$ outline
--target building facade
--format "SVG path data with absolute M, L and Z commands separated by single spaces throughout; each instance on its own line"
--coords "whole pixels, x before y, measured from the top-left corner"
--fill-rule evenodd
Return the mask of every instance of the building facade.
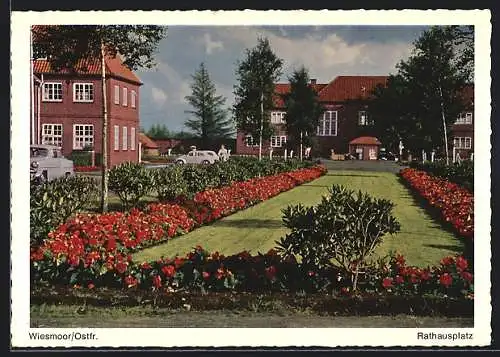
M 313 139 L 312 156 L 331 157 L 331 153 L 348 153 L 350 141 L 360 136 L 371 136 L 373 123 L 370 119 L 369 112 L 369 104 L 372 90 L 378 85 L 385 85 L 388 78 L 387 76 L 338 76 L 329 83 L 319 84 L 313 79 L 310 84 L 318 94 L 319 99 L 325 109 L 315 133 L 308 133 Z M 276 84 L 276 95 L 275 106 L 270 114 L 270 120 L 275 132 L 273 136 L 263 144 L 263 152 L 267 154 L 272 149 L 273 153 L 282 154 L 288 138 L 286 131 L 284 119 L 285 113 L 284 103 L 280 96 L 289 92 L 290 88 L 289 84 Z M 241 132 L 237 132 L 237 154 L 249 154 L 254 155 L 258 154 L 258 142 L 254 142 L 250 136 Z
M 461 159 L 470 159 L 471 155 L 474 151 L 474 120 L 475 122 L 474 113 L 474 85 L 470 85 L 465 88 L 463 95 L 464 101 L 466 104 L 465 109 L 458 117 L 452 126 L 451 131 L 453 139 L 452 154 L 455 161 L 458 157 Z
M 31 109 L 31 142 L 35 144 L 53 144 L 61 147 L 64 155 L 69 156 L 75 151 L 94 151 L 96 156 L 102 155 L 103 98 L 102 93 L 102 64 L 98 59 L 81 60 L 73 71 L 65 70 L 54 71 L 47 60 L 38 59 L 32 61 L 33 79 Z M 125 161 L 138 162 L 139 108 L 139 89 L 142 84 L 138 77 L 131 71 L 117 57 L 105 59 L 108 125 L 107 136 L 108 165 L 112 167 Z

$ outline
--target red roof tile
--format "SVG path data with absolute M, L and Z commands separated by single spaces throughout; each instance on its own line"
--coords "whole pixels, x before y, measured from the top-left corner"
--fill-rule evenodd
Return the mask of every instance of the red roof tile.
M 127 80 L 138 84 L 142 84 L 139 78 L 129 69 L 124 65 L 118 57 L 112 58 L 108 57 L 105 61 L 106 63 L 106 72 L 112 76 Z M 84 75 L 101 75 L 101 62 L 97 59 L 84 59 L 79 61 L 75 68 L 77 74 Z M 34 73 L 39 74 L 43 73 L 45 74 L 52 73 L 52 74 L 57 72 L 51 68 L 50 63 L 46 60 L 38 59 L 34 61 Z M 70 73 L 70 70 L 66 69 L 60 69 L 57 73 L 64 73 L 66 74 Z
M 381 142 L 375 137 L 362 136 L 354 139 L 349 142 L 349 144 L 358 145 L 381 145 Z
M 290 84 L 288 83 L 277 83 L 275 86 L 275 94 L 274 103 L 275 107 L 279 108 L 283 108 L 284 106 L 284 102 L 282 97 L 281 96 L 290 92 Z M 313 87 L 318 94 L 323 88 L 327 86 L 327 84 L 312 84 Z
M 139 133 L 139 141 L 142 145 L 144 147 L 150 149 L 157 149 L 158 147 L 158 145 L 150 138 L 143 133 Z
M 340 102 L 348 100 L 368 98 L 371 97 L 371 91 L 379 84 L 385 85 L 389 76 L 338 76 L 319 92 L 321 102 Z

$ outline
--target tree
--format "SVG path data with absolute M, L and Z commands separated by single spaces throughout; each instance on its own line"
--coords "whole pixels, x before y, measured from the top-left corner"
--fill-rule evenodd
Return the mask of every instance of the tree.
M 165 124 L 153 124 L 147 132 L 146 135 L 151 138 L 154 139 L 168 139 L 172 137 L 172 134 L 166 126 Z
M 286 110 L 285 119 L 287 132 L 290 139 L 287 141 L 294 147 L 300 144 L 300 158 L 302 158 L 303 148 L 304 143 L 310 144 L 308 135 L 312 133 L 316 130 L 320 116 L 324 113 L 324 109 L 319 100 L 318 94 L 315 90 L 309 83 L 309 76 L 306 69 L 303 67 L 293 72 L 289 78 L 290 86 L 290 92 L 284 95 L 284 101 Z
M 372 105 L 377 129 L 383 132 L 392 132 L 393 137 L 398 136 L 403 139 L 406 148 L 413 152 L 436 150 L 444 150 L 447 162 L 449 161 L 448 136 L 453 122 L 449 118 L 455 118 L 464 109 L 463 90 L 467 84 L 471 74 L 469 70 L 463 67 L 466 60 L 457 45 L 457 29 L 453 27 L 444 27 L 434 26 L 422 34 L 414 43 L 414 49 L 408 60 L 402 61 L 397 65 L 398 73 L 390 78 L 386 89 L 376 88 L 375 93 L 376 99 Z
M 262 145 L 263 139 L 269 139 L 273 132 L 270 122 L 269 110 L 273 108 L 273 99 L 275 88 L 275 84 L 279 79 L 282 73 L 283 61 L 274 54 L 270 46 L 268 39 L 259 37 L 257 46 L 251 49 L 247 49 L 245 59 L 239 63 L 236 72 L 237 79 L 239 83 L 234 87 L 235 101 L 233 109 L 237 128 L 241 131 L 259 140 L 259 161 L 262 157 Z
M 192 77 L 193 83 L 191 84 L 192 94 L 185 97 L 186 101 L 194 108 L 185 112 L 192 114 L 194 118 L 186 120 L 185 126 L 194 132 L 201 140 L 202 147 L 204 147 L 218 139 L 227 138 L 231 136 L 234 132 L 231 119 L 227 119 L 227 111 L 223 107 L 226 101 L 225 97 L 216 95 L 216 89 L 214 84 L 211 80 L 204 63 L 201 63 L 199 68 Z
M 155 65 L 153 54 L 162 38 L 166 35 L 166 27 L 147 25 L 83 25 L 71 26 L 66 25 L 62 26 L 37 26 L 33 34 L 33 53 L 35 58 L 46 57 L 54 70 L 66 69 L 75 70 L 82 59 L 100 59 L 102 70 L 103 119 L 102 126 L 102 175 L 101 208 L 102 212 L 106 212 L 108 208 L 108 156 L 107 137 L 108 129 L 107 106 L 106 73 L 105 57 L 115 58 L 119 54 L 123 60 L 123 64 L 132 70 L 142 67 L 150 68 Z

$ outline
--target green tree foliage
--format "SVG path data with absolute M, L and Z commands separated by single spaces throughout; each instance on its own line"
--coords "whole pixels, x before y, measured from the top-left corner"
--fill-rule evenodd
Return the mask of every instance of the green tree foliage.
M 166 126 L 165 124 L 153 124 L 150 128 L 146 133 L 146 135 L 152 139 L 168 139 L 172 137 L 172 134 Z
M 301 142 L 301 136 L 303 145 L 311 145 L 309 135 L 314 134 L 318 125 L 319 118 L 325 110 L 319 101 L 319 97 L 314 89 L 309 83 L 309 76 L 306 69 L 303 67 L 294 72 L 289 79 L 290 85 L 290 92 L 284 95 L 284 99 L 286 111 L 285 119 L 288 136 L 287 143 L 293 148 L 297 149 Z
M 214 84 L 211 80 L 204 63 L 201 63 L 199 68 L 192 77 L 193 81 L 191 85 L 192 94 L 184 97 L 193 109 L 185 112 L 193 116 L 185 122 L 185 126 L 191 130 L 196 136 L 200 138 L 202 147 L 205 147 L 218 139 L 231 137 L 234 133 L 232 120 L 227 118 L 227 112 L 224 106 L 227 99 L 222 96 L 216 95 L 216 89 Z
M 274 133 L 270 124 L 270 111 L 273 107 L 273 98 L 275 91 L 275 84 L 279 79 L 282 73 L 283 61 L 276 56 L 272 50 L 268 39 L 264 38 L 259 38 L 256 47 L 246 50 L 244 60 L 239 62 L 236 72 L 238 84 L 234 87 L 235 101 L 233 109 L 237 128 L 241 131 L 252 136 L 255 140 L 259 142 L 259 160 L 262 156 L 262 143 L 263 139 L 268 139 Z
M 469 46 L 473 45 L 473 39 L 460 37 L 470 33 L 455 27 L 444 27 L 436 26 L 424 32 L 414 43 L 414 48 L 410 57 L 405 61 L 401 61 L 397 66 L 398 73 L 390 76 L 387 87 L 377 87 L 374 92 L 376 98 L 373 103 L 370 110 L 379 136 L 390 143 L 390 147 L 394 149 L 401 138 L 408 151 L 418 154 L 422 149 L 428 152 L 434 148 L 439 152 L 444 152 L 450 140 L 449 133 L 452 125 L 458 115 L 465 107 L 463 91 L 471 76 L 471 58 Z M 462 50 L 464 46 L 468 49 L 465 54 Z

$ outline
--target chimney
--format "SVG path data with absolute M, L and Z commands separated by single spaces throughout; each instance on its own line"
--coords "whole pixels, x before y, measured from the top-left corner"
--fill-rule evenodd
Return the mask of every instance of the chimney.
M 313 78 L 310 79 L 310 84 L 312 85 L 316 85 L 317 80 Z

